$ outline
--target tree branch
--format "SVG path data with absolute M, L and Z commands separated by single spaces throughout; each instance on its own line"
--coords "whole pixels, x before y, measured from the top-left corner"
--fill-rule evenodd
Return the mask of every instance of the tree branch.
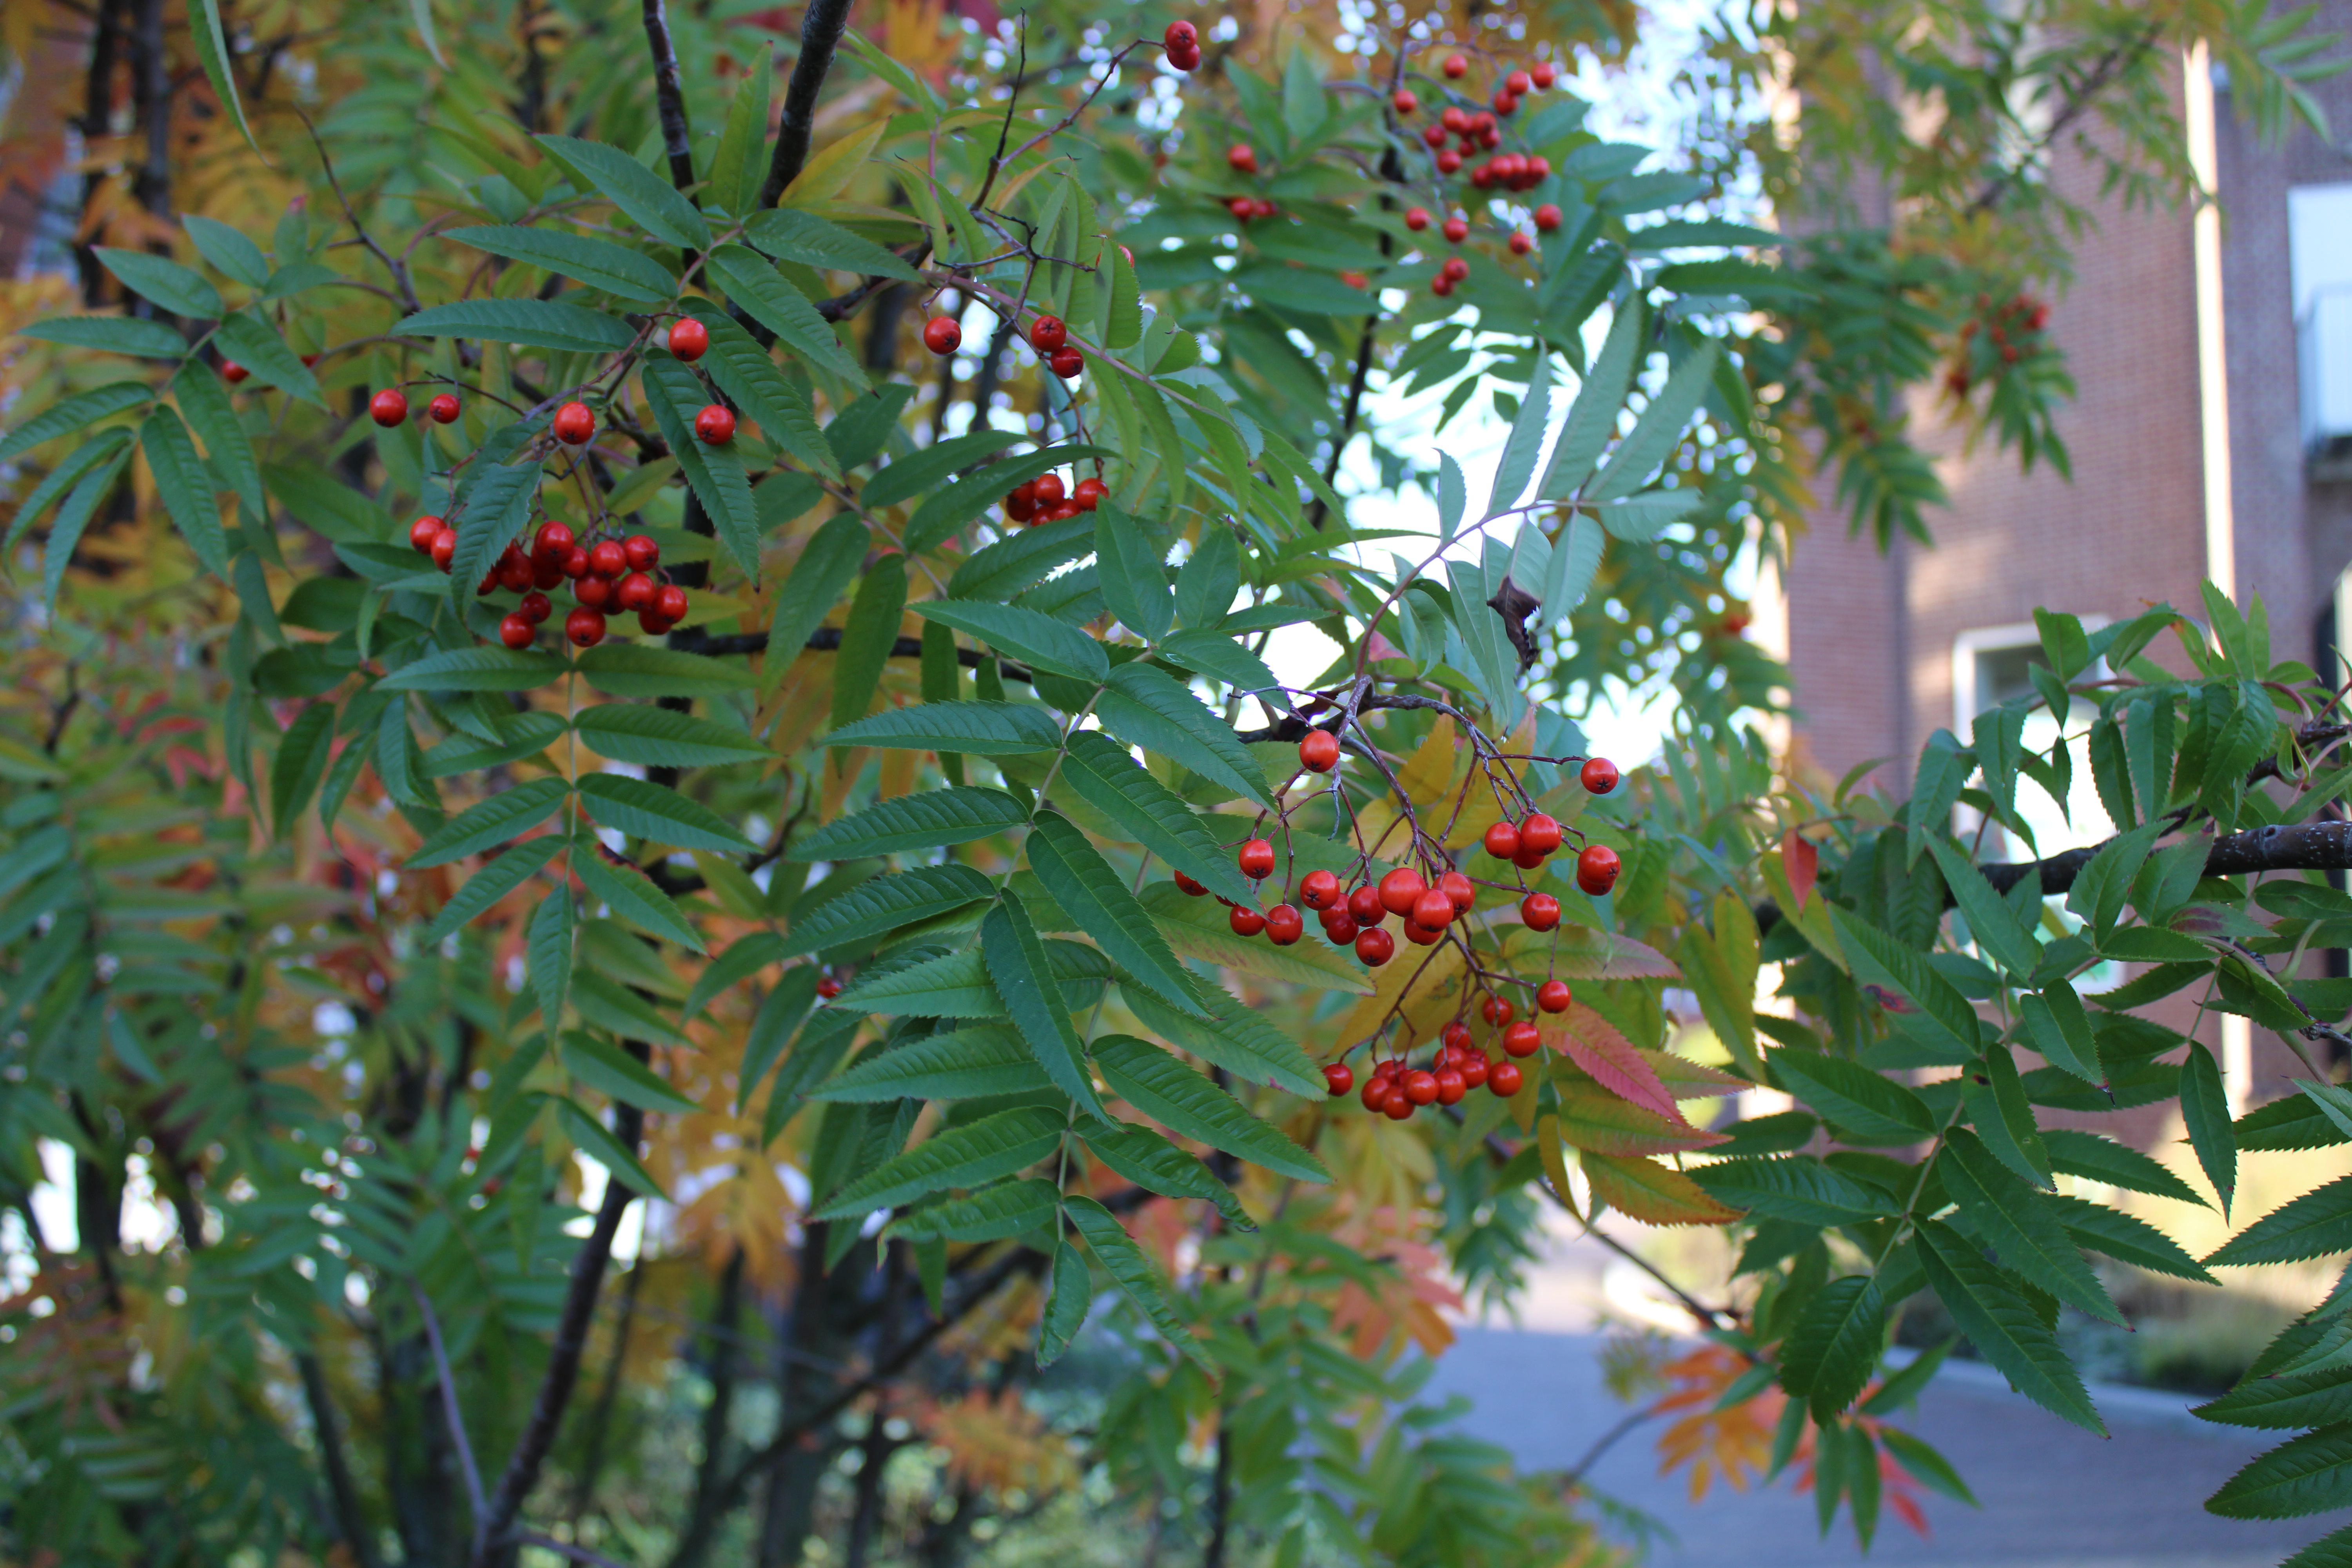
M 846 23 L 853 0 L 812 0 L 803 16 L 800 53 L 787 88 L 769 170 L 757 204 L 759 211 L 773 207 L 804 166 L 810 147 L 818 98 Z
M 2024 174 L 2090 108 L 2095 98 L 2155 43 L 2161 30 L 2156 24 L 2144 25 L 2133 39 L 2111 47 L 2075 84 L 2045 131 L 2027 152 L 1984 185 L 1965 211 L 1971 217 L 1992 210 Z
M 478 1530 L 485 1513 L 485 1498 L 479 1471 L 464 1423 L 453 1373 L 436 1315 L 424 1289 L 412 1281 L 410 1290 L 420 1313 L 440 1389 L 445 1419 L 457 1455 Z
M 351 1469 L 323 1368 L 315 1351 L 304 1351 L 295 1357 L 328 1483 L 336 1528 L 360 1568 L 380 1568 L 380 1557 L 373 1536 L 367 1527 L 358 1489 Z
M 681 192 L 689 189 L 696 182 L 692 153 L 690 129 L 682 92 L 680 69 L 667 16 L 665 0 L 642 0 L 642 18 L 653 59 L 658 117 L 672 182 Z

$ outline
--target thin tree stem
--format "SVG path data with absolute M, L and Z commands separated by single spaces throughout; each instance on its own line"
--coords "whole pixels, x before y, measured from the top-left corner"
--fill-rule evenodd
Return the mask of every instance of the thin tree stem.
M 788 84 L 769 171 L 759 195 L 759 210 L 773 207 L 804 166 L 810 149 L 818 99 L 847 20 L 853 0 L 812 0 L 803 16 L 800 53 Z

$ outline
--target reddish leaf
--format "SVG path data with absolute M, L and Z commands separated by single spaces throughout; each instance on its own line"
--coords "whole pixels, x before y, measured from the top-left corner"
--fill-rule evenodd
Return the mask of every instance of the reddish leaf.
M 1560 1016 L 1557 1037 L 1552 1043 L 1604 1088 L 1620 1098 L 1655 1113 L 1680 1127 L 1688 1125 L 1654 1067 L 1633 1044 L 1596 1012 L 1579 1002 Z
M 1784 835 L 1781 848 L 1784 871 L 1797 900 L 1798 912 L 1801 911 L 1816 883 L 1819 861 L 1819 847 L 1791 829 Z

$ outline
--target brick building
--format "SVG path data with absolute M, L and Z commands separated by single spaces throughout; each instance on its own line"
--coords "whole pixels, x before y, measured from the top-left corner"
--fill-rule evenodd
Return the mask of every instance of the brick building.
M 2058 420 L 2074 461 L 2073 482 L 2042 467 L 2028 477 L 1988 443 L 1964 453 L 1956 436 L 1939 441 L 1951 506 L 1930 515 L 1934 549 L 1899 540 L 1885 554 L 1827 510 L 1798 548 L 1785 592 L 1773 586 L 1758 606 L 1757 631 L 1787 656 L 1795 675 L 1794 759 L 1832 778 L 1869 758 L 1890 757 L 1881 776 L 1899 789 L 1921 745 L 1939 727 L 1967 738 L 1974 714 L 2027 688 L 2037 605 L 2098 621 L 2126 618 L 2159 600 L 2199 615 L 2200 580 L 2211 578 L 2242 605 L 2258 594 L 2267 606 L 2275 657 L 2310 658 L 2345 677 L 2335 648 L 2352 648 L 2352 600 L 2344 588 L 2352 561 L 2352 143 L 2331 144 L 2306 131 L 2268 146 L 2232 111 L 2228 80 L 2199 54 L 2179 62 L 2190 161 L 2220 198 L 2220 211 L 2126 211 L 2109 202 L 2074 255 L 2078 274 L 2050 316 L 2080 391 Z M 2227 1017 L 2202 1030 L 2223 1058 L 2234 1097 L 2260 1101 L 2282 1093 L 2294 1061 L 2278 1040 Z M 2352 128 L 2352 78 L 2317 85 L 2337 132 Z M 2097 172 L 2063 157 L 2050 176 L 2089 201 L 2097 194 Z M 2315 26 L 2352 35 L 2352 0 L 2326 0 Z M 2078 843 L 2099 836 L 2095 794 L 2077 792 Z M 1913 409 L 1916 428 L 1937 428 L 1936 399 L 1923 388 Z

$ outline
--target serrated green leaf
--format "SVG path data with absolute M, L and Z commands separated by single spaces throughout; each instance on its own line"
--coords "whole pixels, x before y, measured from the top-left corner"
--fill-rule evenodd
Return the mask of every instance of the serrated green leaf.
M 786 1114 L 804 1098 L 806 1088 L 827 1074 L 846 1049 L 857 1026 L 855 1016 L 821 1018 L 806 1030 L 801 1027 L 815 1002 L 820 972 L 814 965 L 798 965 L 785 970 L 761 1003 L 745 1042 L 734 1107 L 740 1115 L 796 1030 L 800 1031 L 800 1042 L 772 1092 L 763 1145 L 782 1130 L 777 1115 Z
M 419 338 L 460 338 L 583 353 L 611 353 L 629 347 L 635 335 L 625 323 L 612 315 L 559 300 L 482 299 L 428 308 L 404 319 L 393 329 L 396 335 Z
M 827 521 L 808 542 L 776 597 L 761 686 L 771 689 L 859 572 L 869 539 L 867 528 L 852 513 L 843 512 Z
M 740 731 L 707 720 L 657 707 L 626 703 L 607 703 L 585 709 L 577 713 L 572 726 L 585 743 L 604 758 L 647 766 L 683 767 L 718 766 L 767 756 L 761 744 Z
M 1255 1013 L 1213 985 L 1203 984 L 1200 988 L 1212 1017 L 1206 1022 L 1188 1016 L 1138 988 L 1121 993 L 1130 1011 L 1149 1028 L 1185 1050 L 1206 1060 L 1242 1079 L 1304 1096 L 1319 1096 L 1328 1091 L 1320 1075 L 1305 1052 Z
M 782 938 L 764 930 L 741 936 L 706 966 L 688 992 L 682 1008 L 682 1016 L 690 1022 L 714 997 L 782 961 Z
M 994 894 L 994 884 L 973 868 L 953 863 L 915 868 L 858 883 L 814 908 L 795 913 L 787 935 L 785 956 L 793 956 L 880 933 L 955 910 Z
M 1209 825 L 1116 742 L 1095 730 L 1073 731 L 1058 781 L 1066 783 L 1073 793 L 1126 831 L 1145 848 L 1222 896 L 1242 902 L 1254 897 L 1230 854 L 1218 843 Z
M 1900 993 L 1919 1010 L 1904 1020 L 1906 1027 L 1927 1037 L 1937 1047 L 1964 1059 L 1977 1055 L 1979 1037 L 1976 1016 L 1964 996 L 1915 950 L 1903 946 L 1874 925 L 1834 904 L 1829 910 L 1838 940 L 1856 978 Z
M 1517 413 L 1498 461 L 1488 505 L 1483 516 L 1490 519 L 1515 506 L 1526 493 L 1549 423 L 1552 372 L 1550 354 L 1538 353 Z
M 535 138 L 547 151 L 599 191 L 634 222 L 654 237 L 681 247 L 708 248 L 713 237 L 704 217 L 672 185 L 617 148 L 569 136 L 542 134 Z
M 915 1017 L 992 1018 L 1007 1016 L 1005 1005 L 988 977 L 982 952 L 969 948 L 881 975 L 864 975 L 835 1005 L 867 1012 Z M 1095 947 L 1059 939 L 1045 939 L 1043 947 L 1069 1013 L 1093 1005 L 1115 970 L 1107 956 Z
M 1233 932 L 1226 910 L 1213 900 L 1189 897 L 1171 882 L 1155 882 L 1143 889 L 1139 900 L 1171 949 L 1178 954 L 1273 980 L 1360 994 L 1370 994 L 1375 988 L 1365 968 L 1353 958 L 1352 950 L 1331 947 L 1312 926 L 1298 943 L 1277 947 L 1263 935 L 1248 939 Z
M 979 933 L 986 969 L 1017 1032 L 1056 1087 L 1096 1121 L 1109 1121 L 1089 1076 L 1085 1047 L 1072 1026 L 1045 952 L 1019 898 L 1008 889 L 983 918 Z
M 1158 1270 L 1107 1208 L 1092 1198 L 1072 1194 L 1064 1198 L 1064 1212 L 1088 1247 L 1164 1339 L 1195 1363 L 1213 1383 L 1220 1378 L 1219 1369 L 1206 1356 L 1186 1323 L 1179 1318 L 1169 1301 Z
M 420 945 L 429 947 L 439 942 L 517 889 L 566 845 L 559 835 L 550 835 L 517 845 L 499 855 L 465 884 L 420 935 Z
M 2076 1197 L 2045 1194 L 2042 1199 L 2076 1245 L 2131 1266 L 2202 1284 L 2220 1284 L 2172 1239 L 2137 1217 Z
M 58 510 L 43 550 L 43 605 L 53 611 L 68 565 L 89 521 L 114 489 L 130 458 L 128 440 L 115 445 L 110 455 L 102 455 L 92 468 L 80 477 Z M 25 521 L 25 513 L 20 510 L 19 521 Z
M 2075 1370 L 2036 1310 L 1969 1242 L 1938 1221 L 1923 1221 L 1917 1228 L 1918 1256 L 1931 1288 L 1976 1349 L 2008 1378 L 2012 1387 L 2053 1413 L 2103 1436 L 2106 1432 Z
M 1278 679 L 1258 656 L 1251 651 L 1237 638 L 1220 631 L 1187 630 L 1161 639 L 1156 651 L 1162 658 L 1247 692 L 1273 693 L 1275 701 L 1281 702 Z
M 141 450 L 154 479 L 158 496 L 197 559 L 215 575 L 227 576 L 226 542 L 212 477 L 198 456 L 191 435 L 176 412 L 160 405 L 152 411 L 140 431 Z
M 1948 1194 L 1980 1238 L 1993 1248 L 2003 1267 L 2032 1284 L 2092 1316 L 2121 1326 L 2124 1321 L 2109 1295 L 2070 1239 L 2048 1197 L 2011 1171 L 1969 1128 L 1955 1128 L 1948 1132 L 1936 1164 Z
M 2009 1047 L 1996 1043 L 1975 1063 L 1964 1068 L 1958 1079 L 1967 1115 L 1986 1146 L 2006 1167 L 2032 1186 L 2044 1189 L 2055 1188 L 2046 1149 L 2042 1141 L 2027 1091 Z
M 674 847 L 724 852 L 751 852 L 756 847 L 725 819 L 709 808 L 662 784 L 621 774 L 598 773 L 583 774 L 578 784 L 586 812 L 600 826 Z
M 572 866 L 590 895 L 604 901 L 616 917 L 643 931 L 700 952 L 707 951 L 701 938 L 675 902 L 653 882 L 632 867 L 614 866 L 599 853 L 583 853 L 573 858 Z
M 1076 1247 L 1066 1241 L 1056 1247 L 1050 1269 L 1045 1307 L 1040 1320 L 1035 1357 L 1040 1367 L 1050 1365 L 1062 1355 L 1084 1322 L 1092 1301 L 1092 1286 L 1087 1264 Z
M 866 572 L 845 620 L 835 661 L 831 719 L 836 729 L 866 716 L 879 688 L 881 676 L 894 652 L 908 593 L 905 556 L 892 552 L 874 561 Z
M 1270 809 L 1274 806 L 1261 769 L 1233 731 L 1188 689 L 1150 664 L 1138 660 L 1117 668 L 1097 699 L 1096 711 L 1104 727 L 1118 737 L 1182 763 L 1195 773 Z
M 778 273 L 774 266 L 748 247 L 732 244 L 719 247 L 709 258 L 708 271 L 733 302 L 807 362 L 845 380 L 853 388 L 863 389 L 868 384 L 863 369 L 813 304 Z
M 27 339 L 58 343 L 88 351 L 118 353 L 132 357 L 173 360 L 184 359 L 190 352 L 186 340 L 163 322 L 121 316 L 68 316 L 34 322 L 17 334 Z
M 215 343 L 226 355 L 243 364 L 256 380 L 322 408 L 326 402 L 314 374 L 268 321 L 247 310 L 225 317 L 216 330 Z
M 267 526 L 268 514 L 259 466 L 253 447 L 218 377 L 208 368 L 193 362 L 183 366 L 172 380 L 173 392 L 184 416 L 205 448 L 206 459 L 219 479 L 237 495 L 241 521 L 250 526 Z
M 1077 680 L 1099 683 L 1109 675 L 1108 660 L 1100 644 L 1078 628 L 1031 608 L 981 601 L 940 600 L 915 604 L 915 613 L 929 620 L 944 624 L 982 641 L 1002 653 L 1035 668 Z
M 474 486 L 464 494 L 462 508 L 455 521 L 458 544 L 446 578 L 452 589 L 469 593 L 490 574 L 507 546 L 517 539 L 528 522 L 544 470 L 537 462 L 492 465 L 485 470 L 477 468 Z
M 534 650 L 516 650 L 483 646 L 447 650 L 429 655 L 404 667 L 377 683 L 377 689 L 388 692 L 422 691 L 519 691 L 542 689 L 561 679 L 568 668 L 560 657 Z
M 2209 1267 L 2299 1262 L 2352 1249 L 2352 1175 L 2331 1182 L 2297 1198 L 2260 1219 L 2202 1261 Z
M 1257 1227 L 1233 1190 L 1201 1162 L 1147 1127 L 1116 1123 L 1089 1124 L 1080 1131 L 1087 1148 L 1114 1172 L 1148 1191 L 1165 1196 L 1205 1200 L 1214 1205 L 1227 1222 L 1244 1232 Z
M 1045 709 L 1031 705 L 992 701 L 958 701 L 921 704 L 884 710 L 832 731 L 824 742 L 830 747 L 859 746 L 954 752 L 981 756 L 1001 756 L 1058 749 L 1062 741 L 1062 727 Z
M 217 101 L 226 107 L 250 146 L 258 151 L 247 121 L 231 64 L 219 10 L 219 0 L 195 0 L 190 11 L 189 35 Z
M 1064 911 L 1136 981 L 1181 1010 L 1204 1018 L 1208 1016 L 1194 996 L 1194 987 L 1144 907 L 1077 827 L 1055 812 L 1040 811 L 1026 846 L 1031 866 L 1046 883 Z
M 2070 984 L 2061 979 L 2050 982 L 2040 994 L 2028 993 L 2021 997 L 2020 1005 L 2031 1044 L 2052 1064 L 2096 1087 L 2106 1082 L 2106 1073 L 2099 1059 L 2088 1014 Z
M 545 1027 L 551 1031 L 559 1027 L 571 988 L 575 910 L 568 885 L 552 890 L 533 914 L 528 932 L 530 977 Z
M 708 395 L 702 383 L 688 366 L 669 358 L 652 358 L 641 366 L 641 384 L 656 423 L 730 557 L 750 578 L 758 579 L 761 531 L 758 512 L 741 458 L 732 444 L 714 446 L 704 443 L 694 433 L 694 422 Z
M 1066 1123 L 1059 1111 L 1033 1106 L 1009 1110 L 948 1130 L 888 1160 L 832 1197 L 811 1215 L 819 1220 L 851 1217 L 898 1205 L 930 1192 L 954 1187 L 974 1187 L 1013 1173 L 1045 1158 L 1058 1145 Z
M 910 516 L 904 537 L 910 551 L 919 554 L 936 548 L 1018 486 L 1054 468 L 1108 454 L 1101 446 L 1069 444 L 1009 458 L 937 489 Z M 950 597 L 1003 601 L 1014 590 L 990 580 L 1007 559 L 1027 553 L 1022 542 L 1038 534 L 1055 538 L 1079 535 L 1092 542 L 1093 521 L 1084 516 L 1021 531 L 970 557 L 950 582 Z M 1049 565 L 1024 582 L 1033 582 L 1051 569 Z
M 687 300 L 686 308 L 709 329 L 710 342 L 700 365 L 723 392 L 786 454 L 820 476 L 838 481 L 841 470 L 803 390 L 777 368 L 768 351 L 733 320 L 707 300 Z M 767 485 L 755 497 L 763 497 Z
M 561 1038 L 560 1056 L 573 1079 L 614 1099 L 645 1110 L 691 1115 L 700 1107 L 617 1047 L 580 1031 L 565 1031 Z
M 976 787 L 951 786 L 891 799 L 817 829 L 793 845 L 785 856 L 789 861 L 835 861 L 961 844 L 1017 827 L 1028 820 L 1029 808 L 1001 790 Z
M 1112 1089 L 1127 1102 L 1174 1131 L 1283 1174 L 1308 1182 L 1329 1182 L 1329 1173 L 1316 1158 L 1272 1126 L 1255 1118 L 1226 1091 L 1159 1047 L 1127 1036 L 1110 1035 L 1096 1041 L 1093 1057 Z
M 669 301 L 678 291 L 678 280 L 669 270 L 643 254 L 604 239 L 550 229 L 509 226 L 464 226 L 443 231 L 443 237 L 567 277 L 593 288 L 641 303 L 659 305 Z
M 627 698 L 718 697 L 751 688 L 755 682 L 746 668 L 703 655 L 648 644 L 625 641 L 604 643 L 578 653 L 575 665 L 593 689 L 605 695 Z
M 2274 1520 L 2302 1517 L 2352 1505 L 2352 1422 L 2315 1430 L 2255 1458 L 2239 1471 L 2207 1500 L 2207 1510 L 2226 1518 Z
M 625 1038 L 680 1047 L 689 1043 L 672 1019 L 637 990 L 607 973 L 592 963 L 575 973 L 572 994 L 573 1008 L 584 1023 Z
M 2204 1201 L 2168 1168 L 2143 1152 L 2095 1133 L 2076 1129 L 2048 1129 L 2042 1133 L 2054 1170 L 2109 1185 L 2200 1205 Z
M 281 839 L 287 836 L 316 791 L 326 771 L 334 731 L 335 710 L 331 704 L 319 702 L 306 708 L 282 737 L 270 773 L 273 837 Z
M 1174 618 L 1175 600 L 1164 570 L 1164 552 L 1159 550 L 1154 537 L 1133 519 L 1107 504 L 1099 508 L 1094 533 L 1102 592 L 1113 616 L 1148 642 L 1157 643 L 1167 635 Z
M 69 397 L 15 426 L 0 441 L 0 463 L 9 462 L 46 442 L 81 429 L 101 419 L 153 402 L 155 391 L 143 383 L 125 381 L 109 384 Z
M 215 321 L 226 313 L 223 300 L 213 285 L 193 270 L 163 258 L 142 251 L 98 246 L 93 251 L 103 266 L 129 289 L 175 316 Z
M 809 1094 L 817 1100 L 882 1101 L 903 1099 L 951 1100 L 1050 1091 L 1053 1085 L 1024 1042 L 1007 1026 L 982 1025 L 919 1039 L 866 1058 Z
M 1040 1178 L 1027 1178 L 990 1186 L 968 1197 L 932 1204 L 897 1217 L 884 1229 L 883 1237 L 919 1241 L 936 1239 L 965 1243 L 1006 1239 L 1041 1230 L 1055 1223 L 1061 1194 L 1052 1182 Z
M 1849 1059 L 1783 1047 L 1770 1052 L 1771 1069 L 1798 1098 L 1843 1130 L 1865 1142 L 1907 1143 L 1933 1136 L 1937 1123 L 1927 1103 L 1910 1088 Z
M 2216 1190 L 2225 1219 L 2233 1199 L 2237 1167 L 2237 1151 L 2226 1090 L 2218 1064 L 2203 1044 L 2192 1041 L 2179 1078 L 2179 1101 L 2189 1139 L 2204 1173 Z
M 1765 1218 L 1780 1219 L 1814 1226 L 1843 1226 L 1881 1217 L 1891 1210 L 1885 1195 L 1809 1156 L 1733 1158 L 1694 1168 L 1688 1173 L 1700 1187 L 1720 1202 Z
M 864 484 L 860 500 L 869 510 L 895 505 L 929 491 L 961 469 L 1000 452 L 1003 447 L 1026 438 L 1022 433 L 990 429 L 951 437 L 895 459 Z
M 917 282 L 920 276 L 894 253 L 814 214 L 800 209 L 776 208 L 758 212 L 746 226 L 745 234 L 753 246 L 780 260 L 796 261 L 824 270 L 841 270 Z
M 1885 1311 L 1876 1276 L 1854 1275 L 1831 1281 L 1817 1292 L 1783 1343 L 1780 1357 L 1780 1382 L 1786 1392 L 1806 1401 L 1816 1421 L 1827 1423 L 1844 1412 L 1862 1393 L 1876 1366 L 1885 1340 Z
M 429 836 L 406 862 L 407 869 L 420 869 L 457 860 L 485 848 L 513 840 L 555 814 L 562 805 L 570 787 L 562 778 L 539 778 L 496 794 L 472 806 Z

